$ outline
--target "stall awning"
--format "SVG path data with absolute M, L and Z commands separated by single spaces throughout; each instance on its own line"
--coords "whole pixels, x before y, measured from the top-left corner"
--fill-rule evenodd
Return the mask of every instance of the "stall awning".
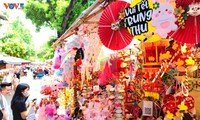
M 81 14 L 76 20 L 70 27 L 61 37 L 57 39 L 55 43 L 54 43 L 52 47 L 56 48 L 56 46 L 63 42 L 65 39 L 74 34 L 76 34 L 77 31 L 81 25 L 86 24 L 90 26 L 90 29 L 94 29 L 98 24 L 99 19 L 102 12 L 105 8 L 105 6 L 109 4 L 110 3 L 108 3 L 103 0 L 97 0 L 94 4 L 87 9 L 81 13 Z
M 22 64 L 29 63 L 32 62 L 21 58 L 14 57 L 5 55 L 0 55 L 0 64 Z

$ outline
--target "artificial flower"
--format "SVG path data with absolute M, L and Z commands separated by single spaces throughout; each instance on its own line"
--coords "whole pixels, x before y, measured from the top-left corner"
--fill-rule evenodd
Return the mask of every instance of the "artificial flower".
M 155 10 L 160 7 L 160 3 L 156 2 L 153 4 L 153 9 L 155 9 Z
M 195 64 L 195 60 L 192 59 L 192 57 L 189 57 L 189 58 L 185 60 L 187 66 L 188 65 L 194 65 Z
M 184 63 L 184 61 L 179 58 L 175 64 L 178 66 L 182 66 Z
M 178 16 L 180 16 L 186 11 L 180 6 L 177 8 L 175 8 L 174 14 Z
M 179 45 L 175 42 L 172 47 L 173 50 L 177 50 L 177 49 Z
M 174 117 L 173 113 L 170 113 L 170 111 L 167 111 L 167 113 L 166 118 L 171 119 L 175 118 Z
M 180 117 L 178 118 L 182 117 L 182 115 L 178 110 L 176 113 L 176 117 Z
M 184 102 L 181 102 L 180 106 L 179 104 L 178 107 L 180 112 L 187 110 L 188 108 L 185 104 Z
M 165 60 L 171 58 L 172 56 L 168 50 L 166 53 L 160 55 L 160 60 Z
M 182 47 L 181 45 L 181 51 L 182 53 L 186 53 L 187 51 L 187 45 L 185 43 Z

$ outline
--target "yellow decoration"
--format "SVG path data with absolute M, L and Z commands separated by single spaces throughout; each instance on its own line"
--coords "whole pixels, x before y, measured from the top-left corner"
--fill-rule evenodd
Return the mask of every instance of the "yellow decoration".
M 183 12 L 184 14 L 185 11 L 182 7 L 182 6 L 177 7 L 179 8 L 175 8 L 174 14 L 178 16 L 181 16 Z
M 188 65 L 194 65 L 195 63 L 195 61 L 191 58 L 193 57 L 189 57 L 189 58 L 185 60 L 187 66 Z
M 155 99 L 159 99 L 159 97 L 160 97 L 158 93 L 154 92 L 145 92 L 145 97 L 153 97 Z
M 172 47 L 173 50 L 177 50 L 177 49 L 179 45 L 175 42 Z
M 58 104 L 59 102 L 59 107 L 64 108 L 66 109 L 67 107 L 72 108 L 73 108 L 74 103 L 73 92 L 74 91 L 72 87 L 71 89 L 69 88 L 64 88 L 63 90 L 59 91 L 58 97 L 59 95 Z
M 175 118 L 173 117 L 175 116 L 171 113 L 169 112 L 171 111 L 167 111 L 167 113 L 166 118 L 171 119 Z
M 179 58 L 175 64 L 178 66 L 182 66 L 184 63 L 184 61 Z
M 160 60 L 166 60 L 172 57 L 172 56 L 168 50 L 165 54 L 161 54 L 160 56 Z
M 147 58 L 149 59 L 147 60 L 151 61 L 155 61 L 155 57 L 151 56 Z
M 188 109 L 188 107 L 183 103 L 185 102 L 181 102 L 180 106 L 179 104 L 178 107 L 180 111 L 184 111 Z
M 120 66 L 124 68 L 125 66 L 126 68 L 128 64 L 123 62 Z
M 184 46 L 181 46 L 181 51 L 182 53 L 186 53 L 187 51 L 187 47 L 185 43 Z
M 178 110 L 176 113 L 176 117 L 180 117 L 178 118 L 182 117 L 182 115 Z

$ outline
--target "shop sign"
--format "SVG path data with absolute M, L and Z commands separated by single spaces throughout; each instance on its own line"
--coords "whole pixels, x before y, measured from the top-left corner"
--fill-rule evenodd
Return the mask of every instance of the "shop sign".
M 135 5 L 137 6 L 125 8 L 125 20 L 124 18 L 125 27 L 129 28 L 130 31 L 133 36 L 138 35 L 142 35 L 140 34 L 148 32 L 148 20 L 149 22 L 152 18 L 152 14 L 153 10 L 149 7 L 149 4 L 147 0 L 143 0 L 139 3 Z

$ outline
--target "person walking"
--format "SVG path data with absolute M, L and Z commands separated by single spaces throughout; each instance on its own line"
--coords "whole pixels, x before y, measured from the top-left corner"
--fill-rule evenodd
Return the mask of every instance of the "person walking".
M 29 114 L 29 113 L 31 110 L 35 105 L 35 101 L 31 101 L 27 107 L 26 106 L 26 100 L 29 95 L 30 86 L 28 84 L 24 83 L 21 83 L 17 85 L 16 90 L 11 101 L 11 107 L 13 115 L 13 120 L 26 120 L 26 119 Z
M 7 101 L 5 97 L 11 95 L 12 85 L 11 83 L 3 82 L 3 84 L 2 82 L 0 86 L 1 88 L 1 103 L 3 112 L 5 112 L 3 115 L 3 119 L 5 120 L 9 120 L 9 117 L 11 113 L 10 112 L 9 106 Z
M 1 92 L 2 92 L 2 88 L 0 86 L 0 120 L 7 120 L 6 115 L 5 107 L 3 102 L 3 98 Z

